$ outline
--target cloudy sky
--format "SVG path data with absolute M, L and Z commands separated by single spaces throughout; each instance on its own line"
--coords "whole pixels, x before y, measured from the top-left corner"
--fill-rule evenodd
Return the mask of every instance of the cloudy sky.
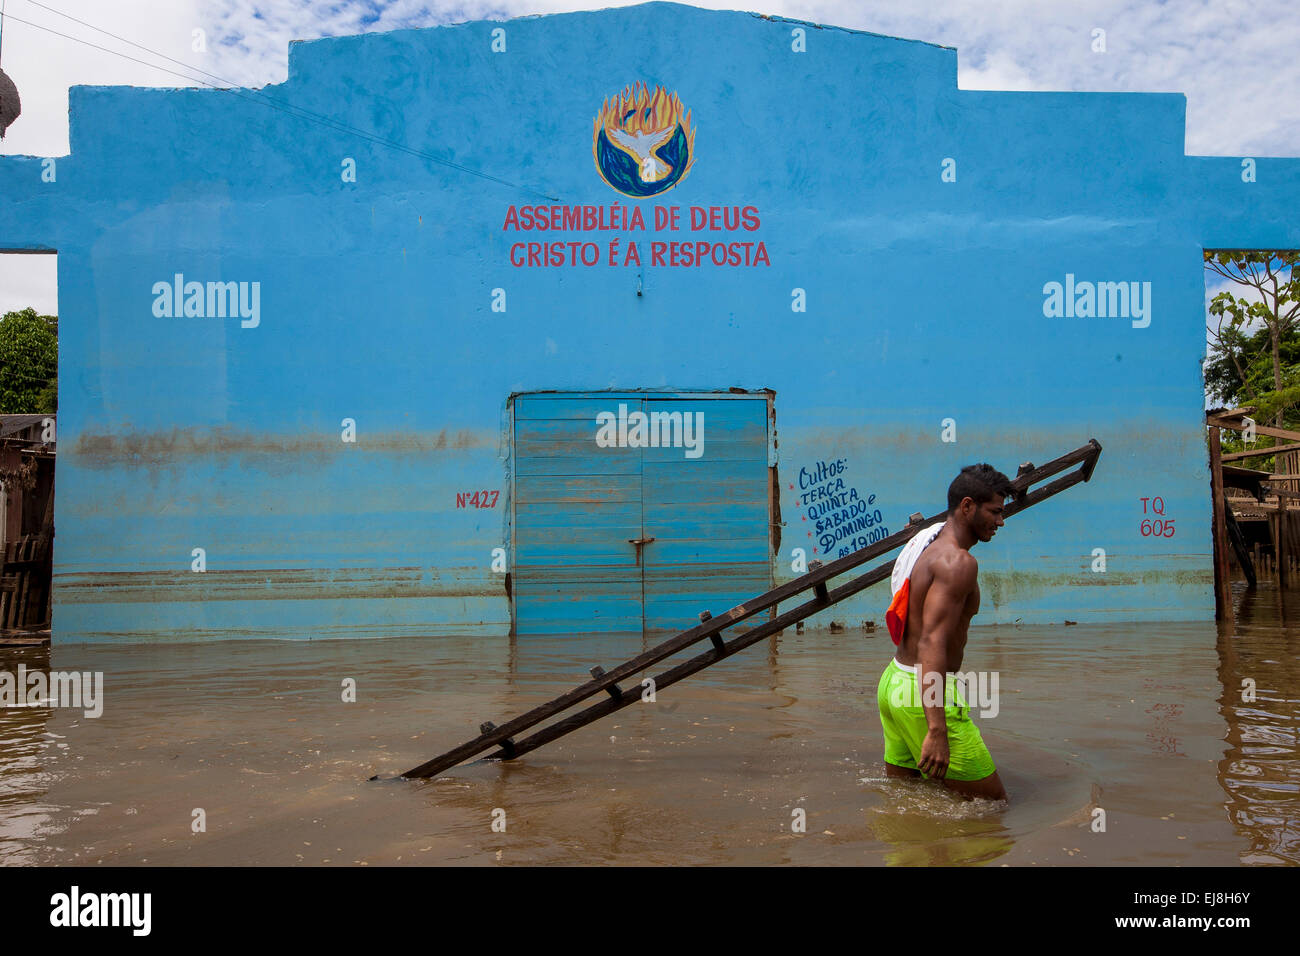
M 965 90 L 1184 92 L 1187 96 L 1186 152 L 1205 155 L 1300 156 L 1300 15 L 1293 0 L 937 0 L 762 0 L 761 4 L 697 2 L 692 5 L 722 9 L 745 9 L 948 45 L 958 49 L 958 83 Z M 514 0 L 450 2 L 431 0 L 5 0 L 0 64 L 21 89 L 23 115 L 0 143 L 0 154 L 59 156 L 68 153 L 67 89 L 75 84 L 186 85 L 184 63 L 244 87 L 284 81 L 290 40 L 624 5 L 620 0 Z M 49 313 L 57 310 L 53 256 L 0 256 L 0 312 L 30 304 Z M 1094 53 L 1092 35 L 1097 27 L 1106 30 L 1106 52 Z M 193 50 L 196 29 L 206 36 L 206 53 Z

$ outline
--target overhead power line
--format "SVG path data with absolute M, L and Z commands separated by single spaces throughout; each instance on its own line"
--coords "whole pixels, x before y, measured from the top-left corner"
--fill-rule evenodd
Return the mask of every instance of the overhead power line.
M 408 146 L 304 108 L 278 101 L 264 93 L 244 89 L 234 82 L 166 55 L 33 0 L 27 0 L 32 4 L 158 57 L 219 81 L 221 85 L 147 61 L 9 14 L 7 18 L 46 32 L 166 73 L 256 102 L 304 121 L 316 123 L 369 141 L 482 179 L 525 191 L 555 203 L 561 200 L 530 187 L 494 176 L 441 158 L 425 151 Z

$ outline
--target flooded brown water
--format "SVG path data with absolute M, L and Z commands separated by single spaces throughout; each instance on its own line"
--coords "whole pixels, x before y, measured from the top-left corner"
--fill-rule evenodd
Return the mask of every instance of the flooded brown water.
M 743 864 L 1227 865 L 1300 863 L 1300 626 L 1300 599 L 1266 584 L 1243 601 L 1235 635 L 1210 623 L 972 628 L 965 667 L 999 674 L 998 714 L 977 719 L 1011 796 L 1010 804 L 959 801 L 930 782 L 885 779 L 875 685 L 894 648 L 884 631 L 788 631 L 632 707 L 511 763 L 473 763 L 435 781 L 366 781 L 374 772 L 392 776 L 476 735 L 481 720 L 501 722 L 581 682 L 592 664 L 610 666 L 642 649 L 642 638 L 415 639 L 113 646 L 0 649 L 0 671 L 30 668 L 104 672 L 104 711 L 97 720 L 67 708 L 0 709 L 0 864 Z M 357 703 L 342 702 L 344 678 L 357 681 Z M 191 832 L 196 809 L 205 815 L 206 832 Z M 1254 681 L 1254 701 L 1243 701 L 1243 680 Z M 798 808 L 807 832 L 792 832 Z

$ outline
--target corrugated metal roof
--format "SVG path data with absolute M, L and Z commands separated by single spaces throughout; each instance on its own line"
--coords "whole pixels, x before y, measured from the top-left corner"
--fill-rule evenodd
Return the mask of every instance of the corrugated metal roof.
M 9 415 L 0 415 L 0 438 L 10 437 L 35 425 L 39 425 L 47 418 L 53 418 L 53 415 L 41 414 L 13 414 Z

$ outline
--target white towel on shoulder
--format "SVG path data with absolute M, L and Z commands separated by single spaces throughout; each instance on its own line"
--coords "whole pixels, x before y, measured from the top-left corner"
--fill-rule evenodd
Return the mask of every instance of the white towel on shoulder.
M 915 564 L 923 550 L 934 541 L 946 523 L 945 519 L 917 533 L 905 546 L 896 561 L 891 574 L 891 593 L 896 595 L 910 575 Z

